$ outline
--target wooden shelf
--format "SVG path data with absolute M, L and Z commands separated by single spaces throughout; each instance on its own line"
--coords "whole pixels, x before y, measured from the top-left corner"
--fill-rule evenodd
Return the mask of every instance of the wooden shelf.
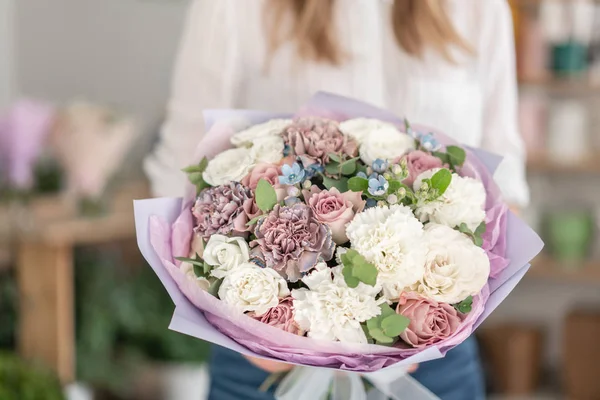
M 527 278 L 532 279 L 547 280 L 559 283 L 567 282 L 574 283 L 600 284 L 600 260 L 587 261 L 579 265 L 562 265 L 547 255 L 542 255 L 535 258 L 532 263 L 532 267 L 526 275 Z
M 548 156 L 540 155 L 529 155 L 527 163 L 527 168 L 528 172 L 540 173 L 569 174 L 600 174 L 600 155 L 596 156 L 590 156 L 572 163 L 561 163 L 553 161 Z

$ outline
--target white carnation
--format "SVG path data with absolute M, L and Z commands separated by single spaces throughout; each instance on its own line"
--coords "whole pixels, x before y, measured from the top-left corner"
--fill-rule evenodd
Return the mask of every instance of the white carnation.
M 214 267 L 211 272 L 211 275 L 217 278 L 224 278 L 228 272 L 243 263 L 248 261 L 250 257 L 249 252 L 249 246 L 243 237 L 228 237 L 223 235 L 215 234 L 210 237 L 204 252 L 204 261 L 208 264 Z
M 397 300 L 402 290 L 420 280 L 425 272 L 425 260 L 426 248 L 423 238 L 424 234 L 423 225 L 414 216 L 410 208 L 402 205 L 394 205 L 389 207 L 376 207 L 370 208 L 356 215 L 348 225 L 346 231 L 352 245 L 363 257 L 378 269 L 377 283 L 382 286 L 384 297 L 389 300 Z
M 428 221 L 446 225 L 452 228 L 459 226 L 464 222 L 472 232 L 485 220 L 485 209 L 486 195 L 485 188 L 481 181 L 468 177 L 462 177 L 453 172 L 451 182 L 444 194 L 434 201 L 419 201 L 415 213 L 422 222 Z M 414 183 L 414 188 L 416 192 L 421 186 L 423 179 L 431 178 L 440 168 L 423 172 L 416 179 Z
M 219 154 L 209 161 L 206 169 L 203 174 L 203 179 L 209 184 L 213 186 L 223 185 L 233 181 L 238 182 L 242 180 L 249 172 L 254 165 L 254 160 L 250 149 L 244 148 L 236 148 L 227 150 Z
M 377 159 L 392 160 L 397 158 L 415 149 L 415 142 L 413 138 L 406 134 L 401 132 L 393 126 L 384 126 L 372 131 L 369 135 L 365 137 L 359 148 L 359 154 L 361 159 L 365 164 L 370 165 Z
M 342 274 L 342 265 L 329 269 L 325 263 L 319 263 L 314 271 L 302 279 L 309 289 L 292 290 L 294 314 L 294 319 L 301 329 L 308 332 L 308 336 L 317 339 L 356 343 L 367 343 L 367 339 L 360 324 L 380 314 L 379 304 L 385 300 L 379 301 L 375 298 L 380 289 L 360 283 L 356 288 L 349 288 L 346 284 Z
M 255 163 L 268 163 L 272 164 L 279 163 L 283 157 L 284 146 L 285 146 L 283 138 L 280 136 L 269 136 L 267 137 L 257 138 L 252 142 L 251 153 Z
M 204 291 L 208 291 L 210 286 L 210 281 L 203 277 L 196 277 L 194 270 L 193 265 L 189 263 L 182 263 L 180 268 L 182 272 L 186 275 L 187 279 L 193 282 Z
M 458 303 L 468 297 L 478 294 L 487 282 L 490 271 L 490 260 L 483 249 L 475 245 L 469 237 L 445 225 L 430 223 L 425 228 L 425 238 L 428 249 L 426 260 L 426 271 L 421 280 L 410 288 L 428 298 L 441 302 L 452 304 Z
M 256 139 L 261 138 L 280 135 L 293 121 L 289 119 L 274 119 L 263 123 L 252 126 L 233 135 L 231 139 L 231 143 L 236 146 L 251 146 Z
M 290 294 L 286 281 L 274 270 L 269 268 L 262 268 L 252 263 L 243 263 L 228 272 L 221 285 L 218 292 L 218 297 L 223 301 L 234 306 L 242 312 L 255 312 L 258 317 L 263 314 L 273 307 L 278 306 L 280 298 L 284 298 Z
M 366 118 L 356 118 L 341 122 L 338 127 L 342 133 L 351 137 L 356 140 L 359 145 L 361 144 L 376 131 L 383 129 L 392 129 L 397 130 L 393 124 L 376 119 Z

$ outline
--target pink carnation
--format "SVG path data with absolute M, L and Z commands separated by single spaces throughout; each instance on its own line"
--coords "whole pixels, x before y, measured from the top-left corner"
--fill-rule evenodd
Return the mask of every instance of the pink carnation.
M 257 320 L 264 323 L 283 330 L 290 333 L 303 336 L 305 332 L 301 330 L 293 317 L 293 297 L 287 297 L 280 300 L 278 305 L 270 309 L 264 314 L 260 316 L 256 316 L 254 313 L 249 313 L 248 315 Z
M 257 223 L 255 230 L 256 240 L 251 243 L 252 247 L 257 247 L 253 253 L 256 258 L 261 258 L 265 266 L 275 269 L 290 281 L 295 282 L 305 273 L 311 270 L 320 260 L 329 261 L 333 256 L 335 245 L 333 241 L 331 231 L 328 226 L 320 223 L 316 220 L 310 208 L 304 204 L 298 203 L 285 208 L 278 205 L 264 218 Z
M 410 319 L 410 323 L 408 327 L 400 336 L 406 343 L 416 348 L 422 348 L 439 342 L 450 337 L 456 332 L 463 320 L 463 316 L 451 305 L 446 303 L 442 303 L 422 297 L 414 293 L 402 293 L 396 312 Z
M 306 202 L 311 208 L 317 221 L 328 225 L 332 231 L 333 239 L 336 244 L 342 244 L 348 242 L 348 238 L 346 234 L 346 225 L 353 219 L 355 214 L 363 210 L 365 203 L 359 192 L 348 191 L 341 194 L 337 188 L 322 191 L 316 186 L 312 186 L 310 191 L 304 190 L 303 195 Z
M 402 182 L 405 184 L 412 187 L 415 180 L 421 173 L 432 169 L 444 167 L 442 161 L 438 158 L 428 153 L 419 150 L 408 153 L 402 159 L 406 160 L 409 176 Z
M 336 121 L 314 117 L 299 118 L 285 130 L 283 136 L 285 141 L 293 151 L 295 155 L 299 156 L 304 166 L 307 167 L 315 163 L 319 163 L 324 165 L 328 163 L 330 153 L 340 154 L 342 153 L 352 157 L 357 155 L 358 147 L 357 143 L 351 138 L 341 133 L 339 129 L 339 125 Z

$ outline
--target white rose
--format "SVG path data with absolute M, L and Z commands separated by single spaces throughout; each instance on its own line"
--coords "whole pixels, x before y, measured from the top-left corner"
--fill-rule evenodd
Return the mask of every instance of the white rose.
M 329 269 L 325 263 L 319 263 L 314 271 L 301 279 L 309 287 L 292 291 L 294 315 L 294 319 L 301 329 L 308 332 L 308 336 L 317 339 L 356 343 L 367 343 L 367 339 L 361 327 L 361 323 L 380 314 L 379 304 L 386 300 L 376 300 L 376 296 L 381 288 L 373 287 L 361 283 L 355 288 L 350 288 L 346 285 L 342 272 L 342 265 Z
M 468 297 L 478 294 L 487 282 L 490 271 L 490 260 L 483 249 L 475 245 L 469 237 L 445 225 L 430 223 L 425 228 L 425 238 L 428 249 L 426 260 L 426 271 L 421 280 L 410 288 L 428 298 L 441 302 L 452 304 L 458 303 Z
M 186 275 L 187 279 L 193 282 L 204 291 L 208 291 L 210 286 L 210 281 L 205 278 L 201 277 L 197 277 L 194 272 L 193 265 L 188 263 L 182 263 L 180 268 L 182 272 Z
M 351 242 L 352 248 L 356 249 L 363 257 L 378 269 L 377 283 L 382 286 L 384 297 L 388 300 L 393 301 L 398 299 L 403 289 L 415 283 L 422 278 L 425 271 L 425 260 L 426 248 L 423 238 L 424 234 L 423 225 L 414 216 L 410 208 L 402 205 L 395 205 L 388 207 L 374 207 L 357 214 L 347 226 L 346 232 Z
M 356 118 L 341 122 L 338 127 L 342 133 L 351 137 L 356 140 L 359 145 L 363 143 L 373 132 L 382 129 L 392 129 L 397 130 L 393 124 L 376 119 L 366 118 Z
M 254 161 L 250 149 L 244 148 L 237 148 L 227 150 L 219 154 L 209 161 L 206 169 L 203 174 L 204 181 L 213 186 L 217 186 L 226 184 L 232 181 L 238 182 L 249 173 L 250 169 L 254 166 Z
M 251 148 L 251 153 L 255 163 L 264 163 L 275 164 L 280 162 L 283 157 L 284 146 L 285 146 L 283 138 L 279 136 L 270 136 L 266 137 L 258 138 L 253 141 Z
M 419 201 L 415 213 L 422 222 L 428 221 L 446 225 L 452 228 L 459 226 L 464 222 L 472 232 L 484 221 L 486 216 L 485 211 L 486 194 L 484 185 L 478 180 L 468 177 L 462 177 L 453 172 L 451 182 L 444 194 L 434 201 L 430 202 Z M 423 179 L 430 178 L 441 169 L 437 168 L 422 173 L 415 179 L 414 186 L 415 191 L 421 187 Z
M 393 126 L 389 127 L 385 126 L 371 132 L 363 141 L 359 148 L 359 154 L 361 159 L 365 164 L 370 165 L 377 159 L 390 160 L 397 158 L 415 149 L 415 142 L 413 138 L 406 134 L 401 132 Z
M 263 314 L 273 307 L 278 306 L 280 298 L 284 298 L 290 294 L 287 283 L 275 270 L 268 268 L 262 268 L 252 263 L 243 263 L 228 272 L 219 288 L 218 295 L 221 300 L 236 307 L 242 312 L 254 312 L 258 316 Z
M 249 247 L 244 238 L 238 237 L 228 237 L 223 235 L 215 234 L 210 237 L 204 252 L 204 261 L 208 264 L 214 267 L 211 272 L 211 275 L 217 278 L 224 278 L 228 272 L 243 263 L 248 261 L 250 257 L 249 252 Z
M 281 135 L 284 130 L 293 122 L 289 119 L 274 119 L 260 124 L 254 125 L 233 135 L 231 139 L 231 143 L 236 146 L 251 146 L 256 139 L 265 137 Z

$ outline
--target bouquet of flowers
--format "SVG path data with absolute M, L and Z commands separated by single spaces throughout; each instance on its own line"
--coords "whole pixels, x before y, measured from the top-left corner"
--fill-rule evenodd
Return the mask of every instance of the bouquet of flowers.
M 251 355 L 300 365 L 280 385 L 277 396 L 282 399 L 296 399 L 302 391 L 317 399 L 334 389 L 334 398 L 344 386 L 354 399 L 366 394 L 360 378 L 367 378 L 384 395 L 394 398 L 436 398 L 404 373 L 407 365 L 442 357 L 447 351 L 462 342 L 510 292 L 528 269 L 528 263 L 543 247 L 538 236 L 508 211 L 491 176 L 500 159 L 488 153 L 456 145 L 444 135 L 410 124 L 388 112 L 348 99 L 323 93 L 317 95 L 295 116 L 243 111 L 217 111 L 204 113 L 209 130 L 198 148 L 198 163 L 185 169 L 191 183 L 186 198 L 145 200 L 135 203 L 138 238 L 142 253 L 157 273 L 177 306 L 170 328 Z M 338 379 L 347 379 L 350 385 L 335 384 Z M 238 130 L 242 120 L 249 126 Z M 333 374 L 342 369 L 349 374 Z

